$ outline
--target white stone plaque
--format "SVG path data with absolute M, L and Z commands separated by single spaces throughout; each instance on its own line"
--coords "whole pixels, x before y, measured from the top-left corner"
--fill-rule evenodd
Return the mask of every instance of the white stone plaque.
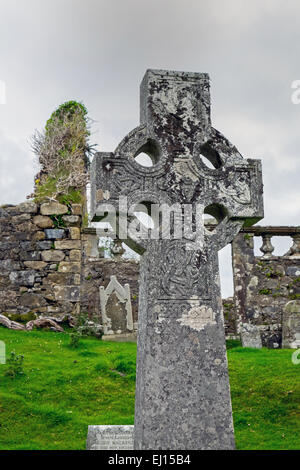
M 133 435 L 134 425 L 88 425 L 87 450 L 133 450 Z

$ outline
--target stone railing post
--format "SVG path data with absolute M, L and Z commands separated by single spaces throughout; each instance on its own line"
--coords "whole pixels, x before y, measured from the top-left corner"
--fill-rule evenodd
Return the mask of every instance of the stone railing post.
M 300 234 L 293 234 L 295 235 L 291 235 L 291 236 L 293 240 L 293 244 L 286 254 L 284 255 L 287 256 L 300 257 Z
M 261 247 L 260 246 L 260 250 L 263 254 L 263 258 L 272 258 L 273 255 L 272 254 L 274 250 L 274 247 L 271 242 L 272 235 L 268 234 L 262 234 L 262 239 L 263 243 Z

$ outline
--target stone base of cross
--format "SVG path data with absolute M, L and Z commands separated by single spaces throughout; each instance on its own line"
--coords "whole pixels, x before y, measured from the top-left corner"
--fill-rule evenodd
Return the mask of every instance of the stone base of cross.
M 234 449 L 234 438 L 218 265 L 218 251 L 232 240 L 243 225 L 251 225 L 263 217 L 261 164 L 258 160 L 243 159 L 237 149 L 221 134 L 211 126 L 210 109 L 209 78 L 206 74 L 148 70 L 141 84 L 141 125 L 128 134 L 113 153 L 97 153 L 91 169 L 92 204 L 94 220 L 98 220 L 110 211 L 118 215 L 118 236 L 141 254 L 139 321 L 134 439 L 135 449 Z M 135 210 L 141 203 L 146 209 L 155 208 L 154 226 L 145 230 L 134 218 Z M 140 153 L 147 153 L 154 165 L 146 167 L 135 160 Z M 208 214 L 215 218 L 217 225 L 212 231 L 205 227 L 203 214 Z

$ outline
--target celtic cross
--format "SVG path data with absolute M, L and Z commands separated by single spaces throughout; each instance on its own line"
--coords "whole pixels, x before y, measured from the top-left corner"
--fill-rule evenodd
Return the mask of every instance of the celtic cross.
M 120 198 L 127 198 L 128 207 L 140 204 L 182 208 L 191 207 L 190 236 L 182 230 L 181 237 L 173 237 L 176 217 L 181 219 L 180 213 L 170 221 L 170 236 L 164 237 L 165 224 L 158 222 L 160 237 L 142 237 L 130 229 L 126 243 L 141 253 L 135 422 L 135 449 L 234 449 L 234 438 L 218 265 L 218 251 L 231 241 L 243 225 L 251 225 L 263 217 L 261 164 L 259 160 L 244 159 L 235 147 L 219 132 L 211 126 L 209 80 L 208 74 L 147 70 L 141 85 L 141 124 L 127 135 L 113 153 L 97 153 L 93 161 L 91 171 L 92 209 L 95 221 L 103 211 L 103 204 L 110 204 L 125 219 L 119 203 Z M 142 166 L 136 159 L 140 153 L 145 153 L 151 158 L 152 166 Z M 202 211 L 216 219 L 213 226 L 204 225 Z M 197 224 L 199 232 L 192 230 Z

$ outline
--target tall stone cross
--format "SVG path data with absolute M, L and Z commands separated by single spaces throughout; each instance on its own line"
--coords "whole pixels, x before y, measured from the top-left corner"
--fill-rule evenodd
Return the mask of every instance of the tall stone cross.
M 174 235 L 175 215 L 170 224 L 170 237 L 165 236 L 162 222 L 159 239 L 141 239 L 130 230 L 127 242 L 141 253 L 137 371 L 134 440 L 136 449 L 234 449 L 234 438 L 218 265 L 218 251 L 231 241 L 243 225 L 250 225 L 263 218 L 261 163 L 257 160 L 244 159 L 235 147 L 220 133 L 211 126 L 210 107 L 209 78 L 207 74 L 154 70 L 147 70 L 141 85 L 141 124 L 124 138 L 114 153 L 97 153 L 91 169 L 92 208 L 94 220 L 99 220 L 99 214 L 103 214 L 103 203 L 114 206 L 120 217 L 124 215 L 119 203 L 119 196 L 127 197 L 128 207 L 139 203 L 171 206 L 176 203 L 181 208 L 191 207 L 193 216 L 190 220 L 190 234 L 186 230 L 181 238 Z M 134 159 L 141 152 L 148 153 L 153 163 L 151 167 L 145 167 Z M 217 223 L 209 228 L 204 226 L 202 211 L 214 217 Z M 194 231 L 197 222 L 200 229 Z

